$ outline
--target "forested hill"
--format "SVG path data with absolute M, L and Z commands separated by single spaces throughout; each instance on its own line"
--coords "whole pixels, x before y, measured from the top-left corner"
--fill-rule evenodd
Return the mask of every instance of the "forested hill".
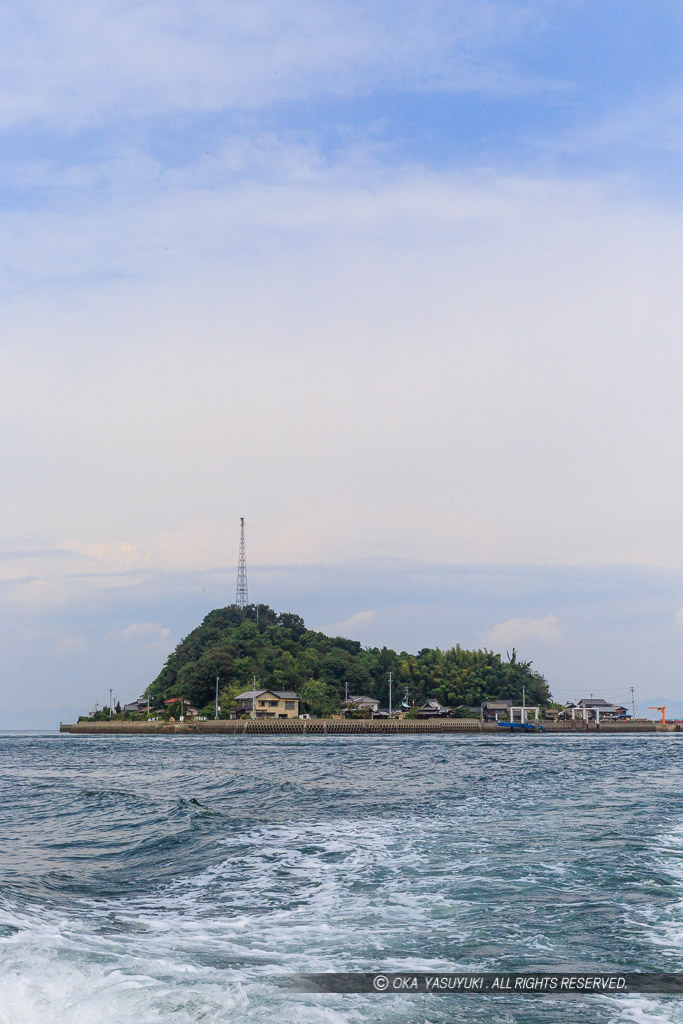
M 357 641 L 327 635 L 307 629 L 300 615 L 276 612 L 264 604 L 243 609 L 233 605 L 210 612 L 201 624 L 180 642 L 147 692 L 153 702 L 174 697 L 184 697 L 203 709 L 214 702 L 216 679 L 219 675 L 220 701 L 225 715 L 232 697 L 250 688 L 255 674 L 259 687 L 284 690 L 295 689 L 312 713 L 319 715 L 333 713 L 343 700 L 345 680 L 351 694 L 365 694 L 378 698 L 382 707 L 388 705 L 388 673 L 393 672 L 393 702 L 396 707 L 408 687 L 410 704 L 421 703 L 430 696 L 449 706 L 478 706 L 482 700 L 492 697 L 521 701 L 524 684 L 527 703 L 547 704 L 551 700 L 546 680 L 526 663 L 488 651 L 423 649 L 415 655 L 383 648 L 365 648 Z

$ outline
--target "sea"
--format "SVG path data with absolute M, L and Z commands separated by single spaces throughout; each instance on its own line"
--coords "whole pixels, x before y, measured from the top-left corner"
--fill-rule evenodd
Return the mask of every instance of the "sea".
M 0 1024 L 219 1024 L 234 1022 L 289 1024 L 547 1024 L 619 1022 L 683 1023 L 683 997 L 615 994 L 521 995 L 390 993 L 341 994 L 299 991 L 288 983 L 301 972 L 683 971 L 683 739 L 676 735 L 423 736 L 89 736 L 49 733 L 0 733 Z

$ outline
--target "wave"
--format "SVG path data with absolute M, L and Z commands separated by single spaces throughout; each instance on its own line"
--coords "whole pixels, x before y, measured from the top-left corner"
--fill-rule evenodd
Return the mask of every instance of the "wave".
M 548 737 L 541 743 L 440 742 L 431 737 L 380 744 L 366 738 L 304 738 L 285 743 L 259 737 L 229 744 L 194 737 L 189 744 L 138 741 L 41 746 L 41 759 L 20 752 L 0 782 L 15 799 L 0 803 L 0 853 L 4 883 L 0 895 L 0 1024 L 127 1024 L 295 1021 L 299 1024 L 454 1024 L 489 1023 L 575 1024 L 575 1020 L 655 1022 L 669 1008 L 666 1000 L 592 998 L 587 1000 L 447 998 L 310 996 L 285 992 L 275 982 L 293 972 L 335 970 L 538 970 L 572 964 L 578 969 L 640 968 L 647 964 L 680 962 L 683 889 L 683 834 L 675 838 L 677 750 L 664 744 L 600 742 L 568 745 Z M 653 846 L 652 836 L 669 828 L 666 839 Z

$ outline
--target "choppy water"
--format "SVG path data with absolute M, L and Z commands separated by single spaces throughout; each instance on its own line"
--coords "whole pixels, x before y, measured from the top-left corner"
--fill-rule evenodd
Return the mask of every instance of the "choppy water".
M 100 737 L 0 734 L 0 1024 L 221 1024 L 228 1021 L 310 1024 L 514 1022 L 683 1022 L 683 998 L 619 996 L 524 997 L 296 994 L 277 985 L 277 976 L 297 971 L 508 970 L 683 970 L 683 742 L 678 736 L 405 737 Z

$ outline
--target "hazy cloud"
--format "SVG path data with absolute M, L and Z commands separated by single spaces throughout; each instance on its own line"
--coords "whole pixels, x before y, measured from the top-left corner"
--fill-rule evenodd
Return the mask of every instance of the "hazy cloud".
M 358 611 L 345 620 L 318 627 L 319 631 L 333 637 L 342 636 L 351 639 L 362 639 L 364 634 L 366 634 L 368 626 L 372 625 L 376 617 L 376 611 L 372 610 Z
M 6 544 L 25 545 L 27 533 L 47 547 L 69 536 L 85 571 L 139 566 L 193 568 L 223 563 L 234 550 L 233 524 L 242 513 L 269 530 L 250 534 L 250 550 L 264 561 L 315 561 L 382 554 L 452 560 L 672 563 L 683 560 L 677 509 L 683 490 L 669 475 L 661 436 L 676 436 L 680 414 L 677 389 L 683 304 L 677 278 L 680 215 L 611 195 L 599 185 L 490 177 L 485 181 L 405 169 L 392 180 L 377 167 L 371 190 L 357 171 L 318 173 L 311 182 L 286 187 L 254 184 L 245 190 L 138 197 L 129 210 L 105 204 L 85 223 L 59 214 L 51 227 L 34 214 L 23 270 L 34 273 L 39 252 L 45 272 L 76 273 L 78 285 L 3 313 L 4 334 L 17 342 L 5 355 L 0 420 L 21 456 L 5 515 Z M 166 270 L 159 254 L 164 237 L 175 254 Z M 401 498 L 387 509 L 387 488 L 399 481 Z M 239 425 L 248 424 L 250 444 L 235 443 Z M 80 280 L 86 268 L 97 268 L 97 283 Z M 658 506 L 658 531 L 649 528 L 652 503 Z M 106 355 L 94 361 L 92 338 Z M 69 246 L 85 250 L 70 264 Z M 119 280 L 128 268 L 137 282 Z
M 109 640 L 117 638 L 127 643 L 158 644 L 162 643 L 167 645 L 168 639 L 171 635 L 171 630 L 156 623 L 150 622 L 143 623 L 134 623 L 120 630 L 115 634 L 109 634 Z
M 67 636 L 58 641 L 54 647 L 55 653 L 62 655 L 70 654 L 83 648 L 86 642 L 84 636 Z
M 561 639 L 562 633 L 557 618 L 551 614 L 543 618 L 512 618 L 500 623 L 483 633 L 483 638 L 486 645 L 496 650 L 532 641 L 544 644 L 555 644 Z

